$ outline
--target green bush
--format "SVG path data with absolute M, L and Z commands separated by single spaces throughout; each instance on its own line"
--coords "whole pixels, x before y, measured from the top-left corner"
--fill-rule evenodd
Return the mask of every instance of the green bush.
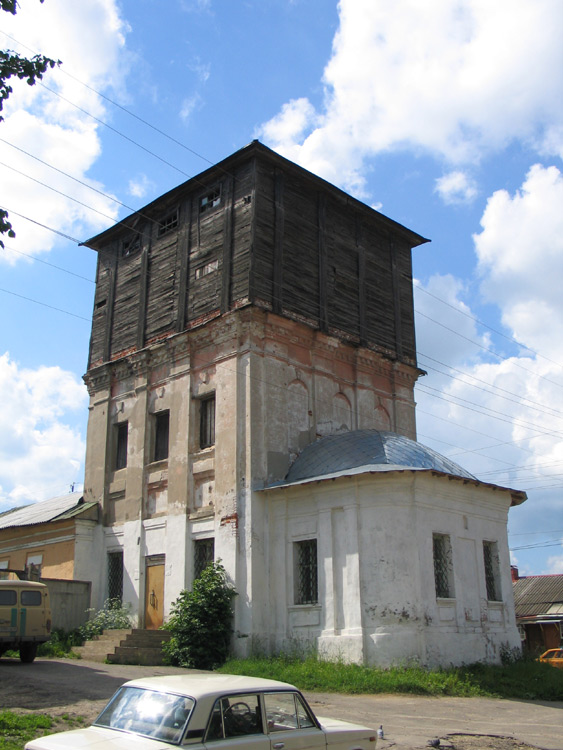
M 120 599 L 114 598 L 106 600 L 102 609 L 98 611 L 95 615 L 79 628 L 80 635 L 83 641 L 91 639 L 101 634 L 104 630 L 115 629 L 127 629 L 131 627 L 130 617 L 127 607 L 123 605 Z M 90 609 L 86 612 L 91 613 L 96 610 Z
M 170 617 L 165 627 L 172 635 L 170 641 L 163 646 L 163 653 L 168 664 L 197 669 L 213 669 L 225 663 L 229 653 L 232 615 L 232 600 L 236 593 L 233 587 L 228 583 L 225 571 L 220 562 L 210 563 L 194 582 L 191 591 L 184 590 L 173 604 Z
M 79 630 L 65 631 L 62 629 L 54 629 L 51 634 L 50 640 L 39 645 L 38 650 L 38 656 L 58 658 L 67 657 L 74 657 L 72 650 L 73 646 L 78 646 L 82 644 L 83 640 Z

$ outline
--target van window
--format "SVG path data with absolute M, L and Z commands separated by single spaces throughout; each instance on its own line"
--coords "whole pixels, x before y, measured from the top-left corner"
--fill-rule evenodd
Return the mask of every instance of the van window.
M 0 590 L 0 606 L 8 606 L 15 605 L 17 601 L 17 594 L 15 590 Z
M 40 606 L 42 598 L 40 591 L 35 591 L 21 591 L 21 606 Z

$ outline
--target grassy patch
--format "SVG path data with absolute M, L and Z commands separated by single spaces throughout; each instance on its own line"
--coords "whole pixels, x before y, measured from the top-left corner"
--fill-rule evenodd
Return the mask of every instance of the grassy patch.
M 85 723 L 84 717 L 64 713 L 61 717 L 52 717 L 45 714 L 30 713 L 22 714 L 9 711 L 0 711 L 0 750 L 23 750 L 25 743 L 37 737 L 55 732 L 68 730 L 82 727 Z
M 350 664 L 323 661 L 314 656 L 299 658 L 279 656 L 270 658 L 231 659 L 219 671 L 224 673 L 243 674 L 280 680 L 294 684 L 302 690 L 355 694 L 399 693 L 431 696 L 484 697 L 496 697 L 554 701 L 563 699 L 563 671 L 531 660 L 520 660 L 504 666 L 478 664 L 465 667 L 436 670 L 430 670 L 414 666 L 397 667 L 389 669 L 379 669 Z
M 21 750 L 25 743 L 38 736 L 46 734 L 53 727 L 53 720 L 48 716 L 44 714 L 26 714 L 22 715 L 9 711 L 0 711 L 0 750 Z

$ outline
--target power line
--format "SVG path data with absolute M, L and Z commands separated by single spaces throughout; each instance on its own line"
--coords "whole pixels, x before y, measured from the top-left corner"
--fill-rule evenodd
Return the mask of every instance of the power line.
M 66 310 L 61 309 L 20 294 L 14 292 L 6 289 L 0 288 L 0 292 L 4 292 L 5 293 L 22 299 L 33 303 L 65 314 L 85 321 L 91 324 L 91 319 L 81 316 Z

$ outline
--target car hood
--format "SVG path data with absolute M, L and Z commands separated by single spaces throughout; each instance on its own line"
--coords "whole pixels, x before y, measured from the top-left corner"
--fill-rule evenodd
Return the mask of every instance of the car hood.
M 83 729 L 53 734 L 35 739 L 26 744 L 25 750 L 95 750 L 99 747 L 103 747 L 103 750 L 161 750 L 165 748 L 170 750 L 171 744 L 129 733 L 100 727 L 89 727 Z

